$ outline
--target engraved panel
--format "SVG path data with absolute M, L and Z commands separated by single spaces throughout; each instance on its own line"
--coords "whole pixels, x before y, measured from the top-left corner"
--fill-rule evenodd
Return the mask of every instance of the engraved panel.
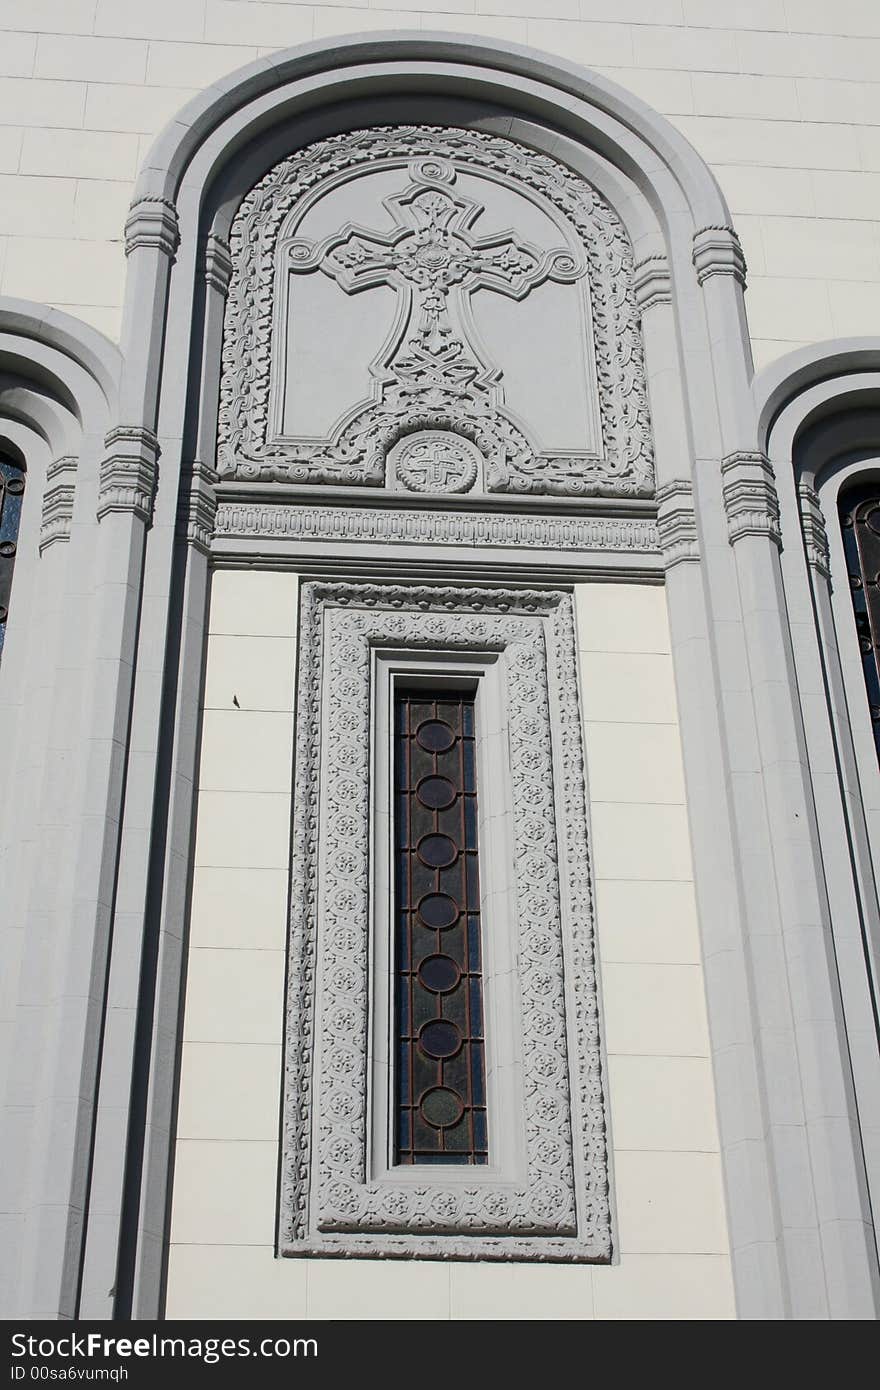
M 632 289 L 632 252 L 620 221 L 590 185 L 558 162 L 501 137 L 465 130 L 404 126 L 364 130 L 330 138 L 298 152 L 271 171 L 244 200 L 231 230 L 233 273 L 226 310 L 217 467 L 222 477 L 386 486 L 388 453 L 408 433 L 449 431 L 480 452 L 483 490 L 570 495 L 648 496 L 654 482 L 638 313 Z M 369 225 L 349 218 L 327 231 L 334 198 L 341 211 L 360 206 L 349 194 L 356 181 L 371 186 Z M 507 207 L 519 208 L 518 227 L 500 225 Z M 359 361 L 384 332 L 384 340 L 367 366 Z M 360 301 L 350 320 L 342 312 L 343 298 Z M 388 331 L 391 293 L 397 309 Z M 363 306 L 378 296 L 372 318 Z M 297 286 L 310 286 L 299 306 Z M 310 347 L 310 329 L 323 340 Z
M 430 1255 L 434 1257 L 600 1260 L 611 1254 L 583 761 L 571 596 L 565 593 L 310 584 L 303 587 L 298 710 L 280 1246 L 284 1254 Z M 367 1158 L 370 888 L 369 845 L 371 656 L 376 647 L 453 652 L 500 652 L 504 656 L 515 862 L 515 924 L 520 986 L 523 1172 L 517 1181 L 480 1180 L 471 1172 L 457 1184 L 446 1171 L 417 1181 L 372 1181 Z

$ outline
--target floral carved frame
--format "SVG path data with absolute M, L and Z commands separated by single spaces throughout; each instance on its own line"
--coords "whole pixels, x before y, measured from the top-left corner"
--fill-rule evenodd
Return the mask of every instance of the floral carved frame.
M 611 1254 L 606 1130 L 599 1034 L 585 784 L 572 597 L 568 592 L 313 583 L 302 585 L 279 1247 L 283 1255 L 607 1261 Z M 479 1177 L 476 1169 L 425 1169 L 425 1175 L 372 1179 L 368 1152 L 371 1098 L 369 1085 L 371 874 L 369 859 L 373 652 L 380 650 L 502 654 L 505 674 L 515 873 L 516 933 L 522 1036 L 522 1169 L 515 1182 Z

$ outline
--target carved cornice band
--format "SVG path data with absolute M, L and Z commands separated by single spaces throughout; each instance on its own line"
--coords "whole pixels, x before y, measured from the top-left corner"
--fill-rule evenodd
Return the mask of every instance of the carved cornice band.
M 179 243 L 179 220 L 175 204 L 167 199 L 154 196 L 146 196 L 136 200 L 131 205 L 124 229 L 126 257 L 136 249 L 147 248 L 159 250 L 170 259 L 174 257 Z
M 262 538 L 304 540 L 397 542 L 584 551 L 655 552 L 659 549 L 657 526 L 649 519 L 550 516 L 544 517 L 436 511 L 227 502 L 219 502 L 213 531 L 218 538 Z
M 746 287 L 746 262 L 738 236 L 731 226 L 706 226 L 694 234 L 692 258 L 700 285 L 714 275 L 733 276 L 741 286 Z
M 46 476 L 46 487 L 43 498 L 39 545 L 41 554 L 55 541 L 69 541 L 73 510 L 78 459 L 72 455 L 59 457 L 48 466 Z
M 765 536 L 781 548 L 780 512 L 775 485 L 775 475 L 767 457 L 760 452 L 742 451 L 725 457 L 721 465 L 724 504 L 728 522 L 728 532 L 731 545 L 744 536 Z
M 692 482 L 684 479 L 675 479 L 658 488 L 656 496 L 658 506 L 657 527 L 660 546 L 664 559 L 664 566 L 667 570 L 680 563 L 700 560 Z
M 808 482 L 801 481 L 798 486 L 798 494 L 806 555 L 808 564 L 826 579 L 830 579 L 830 551 L 825 520 L 818 493 Z
M 105 445 L 109 452 L 101 462 L 97 514 L 99 520 L 111 512 L 132 512 L 147 524 L 151 518 L 156 481 L 159 452 L 158 439 L 153 431 L 143 427 L 121 426 L 109 432 L 105 439 Z
M 655 305 L 672 303 L 672 291 L 671 276 L 667 258 L 660 253 L 645 258 L 635 265 L 633 275 L 633 290 L 640 313 L 644 313 Z

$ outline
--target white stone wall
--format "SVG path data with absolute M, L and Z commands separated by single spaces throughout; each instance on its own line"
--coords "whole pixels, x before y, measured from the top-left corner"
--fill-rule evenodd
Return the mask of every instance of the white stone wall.
M 291 777 L 297 579 L 288 574 L 225 570 L 214 578 L 210 622 L 167 1309 L 168 1317 L 408 1317 L 535 1318 L 724 1318 L 733 1316 L 733 1298 L 665 596 L 657 587 L 591 584 L 578 589 L 578 615 L 613 1158 L 616 1264 L 609 1267 L 274 1259 Z
M 135 175 L 154 135 L 192 94 L 253 58 L 299 42 L 352 32 L 396 28 L 443 29 L 527 43 L 594 68 L 619 82 L 669 116 L 713 166 L 731 204 L 751 268 L 747 307 L 758 365 L 797 345 L 832 336 L 878 332 L 880 315 L 880 7 L 872 0 L 446 0 L 404 0 L 394 9 L 371 3 L 302 3 L 292 0 L 0 0 L 0 292 L 63 306 L 117 338 L 124 281 L 122 226 Z

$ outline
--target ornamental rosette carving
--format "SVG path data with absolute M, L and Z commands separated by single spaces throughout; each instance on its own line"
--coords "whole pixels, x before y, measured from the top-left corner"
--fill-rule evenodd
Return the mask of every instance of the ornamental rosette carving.
M 297 736 L 280 1245 L 284 1254 L 424 1255 L 445 1258 L 606 1259 L 611 1251 L 585 787 L 572 598 L 564 593 L 311 583 L 303 585 Z M 504 653 L 512 799 L 525 1165 L 521 1180 L 498 1183 L 470 1169 L 456 1185 L 435 1170 L 372 1181 L 369 1175 L 370 870 L 363 847 L 370 844 L 372 651 L 388 644 L 404 650 L 493 651 Z
M 273 168 L 245 198 L 234 220 L 230 240 L 232 270 L 226 306 L 216 466 L 221 478 L 383 487 L 390 449 L 409 436 L 452 433 L 481 458 L 486 491 L 583 496 L 650 496 L 653 489 L 653 456 L 639 316 L 633 285 L 633 254 L 626 232 L 613 210 L 584 179 L 550 157 L 488 132 L 423 126 L 374 127 L 334 136 L 300 150 Z M 292 274 L 320 267 L 348 293 L 403 277 L 419 301 L 418 322 L 375 372 L 372 401 L 348 415 L 330 440 L 274 438 L 270 427 L 275 294 L 279 237 L 299 202 L 342 175 L 378 167 L 401 169 L 403 188 L 390 202 L 401 212 L 401 234 L 385 235 L 350 226 L 316 246 L 295 241 L 286 248 Z M 582 277 L 588 283 L 601 438 L 598 451 L 539 451 L 506 408 L 498 370 L 485 368 L 446 313 L 449 299 L 467 280 L 520 299 L 544 279 L 571 281 Z M 518 238 L 479 238 L 470 231 L 468 203 L 454 188 L 457 172 L 489 173 L 560 215 L 581 248 L 577 256 L 563 247 L 543 254 Z

